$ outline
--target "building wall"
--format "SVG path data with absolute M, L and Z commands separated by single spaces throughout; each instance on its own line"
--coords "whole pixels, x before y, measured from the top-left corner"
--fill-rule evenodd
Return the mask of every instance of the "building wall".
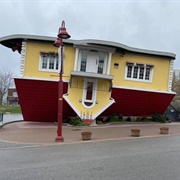
M 40 52 L 58 52 L 58 48 L 53 46 L 53 44 L 47 43 L 32 42 L 28 42 L 26 48 L 26 57 L 24 75 L 25 77 L 44 78 L 54 79 L 58 79 L 58 72 L 48 72 L 40 71 L 39 68 L 40 56 Z M 65 50 L 64 65 L 64 79 L 69 79 L 70 71 L 73 69 L 74 65 L 74 61 L 75 51 L 73 47 L 67 46 L 66 45 L 64 52 Z
M 119 53 L 113 53 L 111 63 L 110 74 L 114 76 L 113 86 L 119 87 L 117 86 L 125 87 L 145 89 L 153 90 L 166 91 L 168 90 L 168 85 L 170 66 L 170 59 L 156 56 L 144 55 L 132 53 L 127 53 L 123 56 Z M 26 48 L 26 59 L 25 63 L 24 76 L 26 77 L 39 78 L 58 79 L 58 72 L 49 72 L 39 71 L 40 51 L 47 52 L 57 52 L 58 48 L 53 46 L 53 44 L 48 43 L 32 42 L 28 42 Z M 143 82 L 128 80 L 125 79 L 125 75 L 126 63 L 128 61 L 136 63 L 150 64 L 154 65 L 152 82 Z M 75 49 L 74 47 L 65 45 L 64 69 L 63 80 L 70 80 L 70 72 L 74 69 Z M 118 69 L 114 69 L 114 63 L 118 63 L 119 65 Z
M 19 104 L 19 100 L 16 88 L 10 88 L 8 89 L 7 100 L 7 105 L 18 105 Z
M 113 85 L 115 86 L 119 86 L 135 88 L 147 89 L 152 90 L 167 91 L 168 89 L 169 72 L 170 64 L 170 59 L 160 57 L 144 55 L 135 54 L 131 53 L 126 53 L 122 58 L 119 53 L 115 53 L 112 57 L 111 74 L 114 75 Z M 154 65 L 153 71 L 153 75 L 152 82 L 142 82 L 129 80 L 125 80 L 125 69 L 127 60 L 129 62 L 130 62 L 146 64 L 150 64 Z M 114 69 L 113 65 L 116 61 L 117 62 L 119 63 L 119 67 L 118 69 Z
M 83 116 L 83 114 L 87 115 L 88 114 L 92 116 L 92 117 L 96 115 L 99 112 L 107 105 L 113 100 L 109 99 L 111 98 L 111 93 L 109 90 L 109 81 L 100 79 L 98 80 L 98 84 L 96 94 L 96 100 L 95 98 L 96 103 L 95 104 L 92 108 L 84 107 L 82 101 L 83 101 L 83 97 L 84 83 L 84 78 L 82 77 L 75 77 L 77 78 L 72 78 L 72 80 L 70 84 L 71 88 L 68 88 L 68 93 L 67 97 L 65 96 L 70 102 L 72 107 L 74 107 L 75 108 L 77 113 L 81 115 L 79 116 Z

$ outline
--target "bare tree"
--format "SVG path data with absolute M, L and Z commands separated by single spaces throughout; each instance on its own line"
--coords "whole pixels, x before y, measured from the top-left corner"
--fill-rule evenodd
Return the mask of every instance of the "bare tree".
M 0 103 L 2 106 L 4 96 L 7 94 L 9 88 L 13 86 L 14 84 L 13 76 L 13 72 L 12 72 L 9 70 L 3 70 L 1 71 L 0 72 Z
M 172 91 L 177 92 L 175 93 L 180 94 L 180 71 L 174 71 L 173 74 L 172 87 Z

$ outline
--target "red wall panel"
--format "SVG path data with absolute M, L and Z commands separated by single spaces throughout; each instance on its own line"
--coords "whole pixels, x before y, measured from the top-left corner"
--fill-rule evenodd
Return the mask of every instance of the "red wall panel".
M 155 113 L 158 113 L 163 114 L 172 100 L 174 96 L 174 94 L 160 93 L 144 91 L 133 90 L 123 89 L 113 88 L 112 91 L 112 98 L 114 98 L 116 103 L 115 103 L 111 106 L 105 111 L 100 115 L 104 116 L 108 116 L 114 114 L 121 114 L 124 116 L 150 116 Z
M 53 122 L 57 121 L 58 95 L 58 82 L 46 81 L 35 80 L 19 79 L 15 79 L 15 82 L 24 119 L 26 121 L 36 121 L 49 122 Z M 112 91 L 112 98 L 114 98 L 116 103 L 110 106 L 107 110 L 103 112 L 100 116 L 109 116 L 113 114 L 121 114 L 124 116 L 150 116 L 154 113 L 158 113 L 163 114 L 170 103 L 174 96 L 173 94 L 161 93 L 143 91 L 123 89 L 113 88 Z M 63 102 L 63 119 L 70 117 L 77 116 L 73 109 L 69 105 L 64 99 Z M 68 83 L 64 83 L 63 90 L 64 94 L 67 93 Z
M 32 121 L 53 122 L 57 121 L 58 100 L 58 84 L 57 82 L 47 81 L 34 80 L 20 79 L 15 79 L 15 82 L 18 94 L 23 116 L 25 121 Z M 64 119 L 68 117 L 69 116 L 75 116 L 75 112 L 73 110 L 67 103 L 64 99 L 63 101 L 63 117 Z M 64 93 L 68 93 L 67 92 L 68 83 L 64 83 L 63 89 Z

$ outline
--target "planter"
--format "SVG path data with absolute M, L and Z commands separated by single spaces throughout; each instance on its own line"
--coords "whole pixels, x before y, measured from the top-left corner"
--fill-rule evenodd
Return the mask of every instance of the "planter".
M 140 135 L 140 129 L 131 129 L 131 136 L 135 137 L 139 137 Z
M 160 130 L 160 134 L 168 134 L 169 132 L 169 128 L 167 127 L 161 127 Z
M 82 137 L 82 140 L 91 140 L 91 138 L 92 132 L 83 132 L 81 133 Z

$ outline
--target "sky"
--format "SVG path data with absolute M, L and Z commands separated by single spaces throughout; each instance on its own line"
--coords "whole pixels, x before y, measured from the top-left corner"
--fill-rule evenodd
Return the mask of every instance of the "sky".
M 180 0 L 70 0 L 12 0 L 0 0 L 0 37 L 17 34 L 39 35 L 57 37 L 58 30 L 61 25 L 62 20 L 65 20 L 66 28 L 72 39 L 80 40 L 83 39 L 95 39 L 116 42 L 135 48 L 168 52 L 176 54 L 176 59 L 174 65 L 174 69 L 180 69 L 180 25 L 179 21 L 180 17 Z M 0 45 L 0 71 L 8 69 L 13 72 L 15 76 L 19 76 L 20 62 L 21 57 L 16 50 L 16 52 L 12 52 L 12 50 Z

